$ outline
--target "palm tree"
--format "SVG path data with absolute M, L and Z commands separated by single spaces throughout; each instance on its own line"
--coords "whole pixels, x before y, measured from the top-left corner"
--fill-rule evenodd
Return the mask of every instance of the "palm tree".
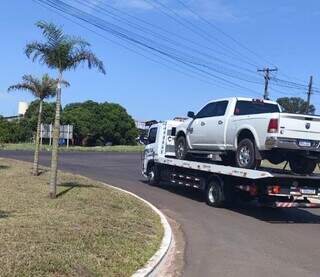
M 44 99 L 52 97 L 56 94 L 57 84 L 57 80 L 50 78 L 49 74 L 44 74 L 41 79 L 34 77 L 30 75 L 24 75 L 22 78 L 22 82 L 15 85 L 10 86 L 7 91 L 18 90 L 25 90 L 30 92 L 34 96 L 39 99 L 39 105 L 37 125 L 35 144 L 34 159 L 32 174 L 36 176 L 38 175 L 39 154 L 40 142 L 40 129 L 42 118 L 42 108 Z M 69 85 L 67 82 L 63 81 L 64 84 Z
M 100 72 L 105 73 L 103 62 L 97 58 L 89 48 L 90 44 L 82 39 L 66 35 L 61 28 L 54 24 L 43 21 L 39 21 L 35 25 L 41 29 L 43 35 L 46 41 L 42 42 L 35 41 L 28 44 L 26 46 L 25 52 L 28 58 L 32 58 L 33 61 L 38 60 L 42 63 L 47 65 L 51 69 L 56 69 L 58 72 L 58 85 L 56 95 L 56 109 L 54 127 L 53 131 L 52 152 L 50 186 L 49 196 L 52 198 L 56 198 L 57 169 L 58 161 L 58 147 L 60 131 L 60 117 L 61 95 L 61 83 L 64 71 L 75 69 L 82 63 L 87 62 L 88 68 L 96 67 Z

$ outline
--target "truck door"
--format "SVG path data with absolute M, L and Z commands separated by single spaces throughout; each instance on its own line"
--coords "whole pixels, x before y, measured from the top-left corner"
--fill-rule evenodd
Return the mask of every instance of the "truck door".
M 227 124 L 226 116 L 226 112 L 228 104 L 227 100 L 216 102 L 212 110 L 211 109 L 210 117 L 203 118 L 203 119 L 200 123 L 203 127 L 202 132 L 204 133 L 203 148 L 205 149 L 224 150 L 226 146 L 225 143 L 225 131 Z
M 187 132 L 190 145 L 192 149 L 203 149 L 205 145 L 204 144 L 206 139 L 205 137 L 204 128 L 205 124 L 204 123 L 205 119 L 209 117 L 211 113 L 211 112 L 214 108 L 215 104 L 214 102 L 208 104 L 201 109 L 198 113 L 193 121 L 192 121 L 187 129 Z

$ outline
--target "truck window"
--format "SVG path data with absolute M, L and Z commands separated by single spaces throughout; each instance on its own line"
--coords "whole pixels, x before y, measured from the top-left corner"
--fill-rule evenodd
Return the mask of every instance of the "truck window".
M 151 128 L 149 132 L 148 140 L 148 144 L 154 143 L 156 142 L 157 132 L 157 128 L 155 127 L 156 128 Z
M 196 118 L 202 118 L 218 116 L 223 116 L 225 113 L 228 103 L 228 101 L 220 101 L 218 102 L 213 102 L 208 104 L 198 112 Z
M 239 100 L 236 105 L 234 113 L 234 115 L 248 115 L 252 114 L 271 113 L 280 112 L 279 107 L 277 104 L 273 104 L 255 101 L 247 101 Z

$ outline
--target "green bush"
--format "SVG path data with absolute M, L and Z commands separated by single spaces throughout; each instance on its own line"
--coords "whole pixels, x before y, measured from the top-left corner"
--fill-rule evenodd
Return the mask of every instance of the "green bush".
M 62 115 L 62 122 L 65 124 L 70 124 L 74 126 L 74 136 L 76 144 L 86 146 L 99 146 L 111 143 L 115 145 L 134 145 L 136 137 L 138 136 L 138 132 L 135 126 L 134 120 L 131 118 L 123 107 L 117 104 L 109 103 L 98 103 L 91 101 L 87 101 L 83 103 L 75 103 L 67 105 L 64 109 Z
M 69 124 L 74 126 L 74 142 L 76 145 L 89 146 L 103 146 L 107 144 L 118 145 L 135 145 L 138 134 L 134 121 L 121 105 L 110 103 L 99 103 L 92 101 L 87 101 L 83 103 L 73 103 L 66 106 L 62 111 L 62 124 Z M 32 142 L 36 131 L 37 119 L 37 113 L 39 105 L 39 101 L 32 101 L 23 119 L 8 122 L 0 117 L 0 143 L 7 143 Z M 54 123 L 55 103 L 47 103 L 43 102 L 43 123 L 48 124 Z

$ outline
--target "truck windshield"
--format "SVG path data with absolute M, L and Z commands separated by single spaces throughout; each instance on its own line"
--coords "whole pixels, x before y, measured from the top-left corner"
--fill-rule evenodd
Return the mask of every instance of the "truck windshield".
M 279 106 L 277 104 L 273 104 L 255 101 L 246 101 L 241 100 L 237 101 L 234 113 L 234 115 L 245 115 L 256 114 L 269 113 L 273 113 L 280 112 Z

